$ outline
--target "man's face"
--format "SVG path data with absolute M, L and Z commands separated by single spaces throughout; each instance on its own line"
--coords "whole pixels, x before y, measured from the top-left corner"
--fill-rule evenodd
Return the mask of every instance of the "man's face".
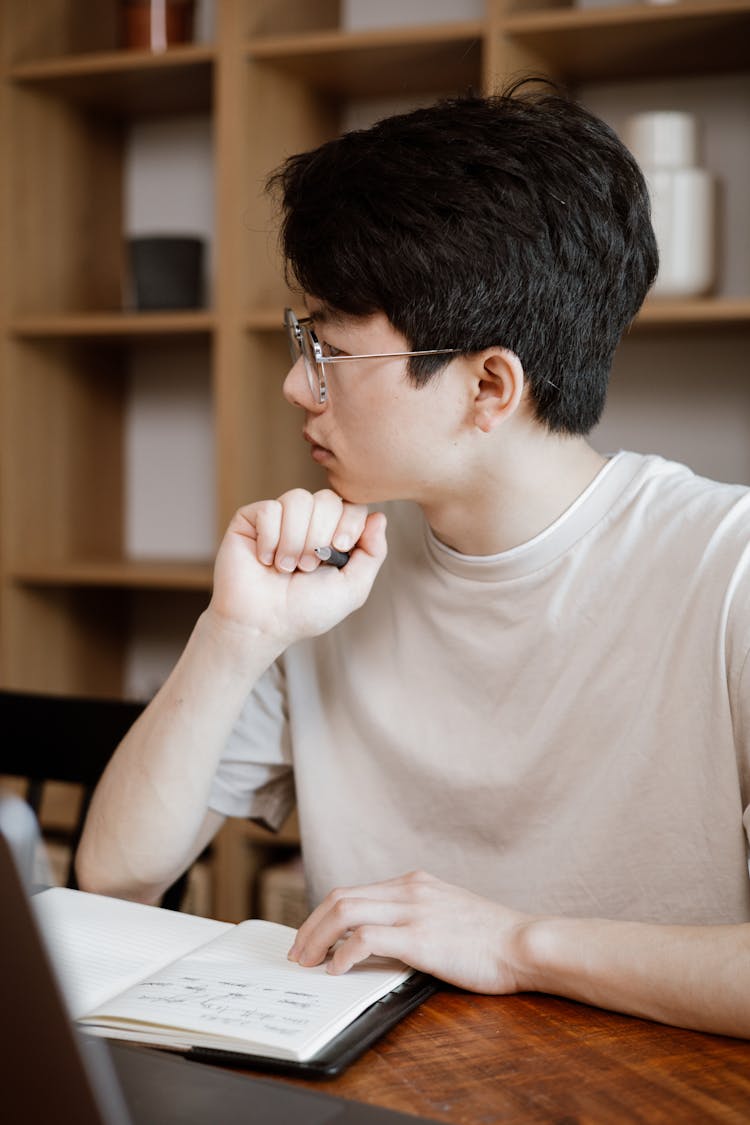
M 407 375 L 407 358 L 367 358 L 325 367 L 329 401 L 318 405 L 309 387 L 302 358 L 297 361 L 287 375 L 283 389 L 287 400 L 305 411 L 304 435 L 311 445 L 312 458 L 326 469 L 331 487 L 350 502 L 367 503 L 398 499 L 410 499 L 425 503 L 438 498 L 441 489 L 451 484 L 451 462 L 456 455 L 457 439 L 470 405 L 465 379 L 451 377 L 460 360 L 455 360 L 423 388 L 416 388 Z M 327 318 L 321 304 L 311 297 L 306 301 L 314 330 L 326 355 L 364 355 L 409 351 L 409 344 L 381 312 L 365 318 L 341 317 Z

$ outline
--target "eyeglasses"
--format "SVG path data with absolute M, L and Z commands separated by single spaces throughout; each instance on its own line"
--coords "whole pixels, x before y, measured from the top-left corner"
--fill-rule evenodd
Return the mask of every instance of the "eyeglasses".
M 314 399 L 319 404 L 325 404 L 327 400 L 327 385 L 325 369 L 326 365 L 355 360 L 419 356 L 456 354 L 459 349 L 437 349 L 388 353 L 373 353 L 361 355 L 326 356 L 318 339 L 311 326 L 312 318 L 298 318 L 290 308 L 285 308 L 284 313 L 284 322 L 292 359 L 295 363 L 302 356 L 309 386 Z

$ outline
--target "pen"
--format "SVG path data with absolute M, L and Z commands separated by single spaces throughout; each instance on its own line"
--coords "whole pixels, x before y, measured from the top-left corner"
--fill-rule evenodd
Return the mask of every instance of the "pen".
M 340 569 L 349 561 L 350 553 L 339 551 L 331 546 L 325 546 L 323 547 L 315 548 L 314 552 L 321 562 Z

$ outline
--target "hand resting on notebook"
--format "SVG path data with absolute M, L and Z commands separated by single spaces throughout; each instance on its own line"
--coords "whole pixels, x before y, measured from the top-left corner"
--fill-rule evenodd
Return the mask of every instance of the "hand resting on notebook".
M 290 958 L 307 967 L 321 963 L 337 942 L 327 971 L 341 974 L 371 954 L 391 956 L 447 982 L 476 992 L 502 994 L 523 991 L 540 991 L 658 1021 L 700 1030 L 750 1037 L 750 1010 L 745 986 L 749 928 L 743 924 L 715 926 L 661 925 L 610 919 L 526 915 L 417 871 L 389 881 L 333 890 L 302 925 L 289 952 Z
M 343 973 L 372 954 L 394 957 L 457 986 L 485 993 L 510 993 L 529 987 L 524 978 L 520 945 L 524 925 L 530 917 L 418 871 L 388 881 L 332 891 L 301 926 L 289 954 L 290 959 L 311 967 L 324 961 L 331 946 L 339 942 L 327 968 L 333 974 Z

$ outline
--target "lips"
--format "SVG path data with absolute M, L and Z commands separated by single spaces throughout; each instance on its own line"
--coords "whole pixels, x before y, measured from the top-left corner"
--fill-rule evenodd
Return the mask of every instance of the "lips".
M 328 448 L 323 445 L 307 431 L 303 431 L 303 438 L 312 446 L 316 449 L 322 450 L 328 453 L 332 452 Z
M 332 456 L 331 450 L 319 443 L 308 431 L 303 431 L 303 438 L 312 446 L 311 455 L 314 460 L 319 461 L 323 461 Z

